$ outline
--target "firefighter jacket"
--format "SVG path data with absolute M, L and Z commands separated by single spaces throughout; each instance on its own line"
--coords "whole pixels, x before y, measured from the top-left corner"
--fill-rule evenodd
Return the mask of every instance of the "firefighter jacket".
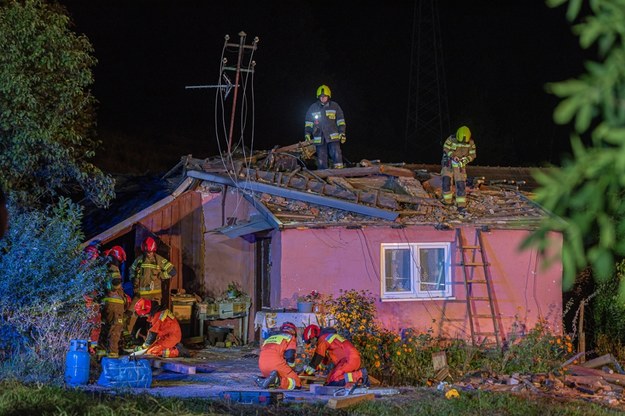
M 313 358 L 310 363 L 310 367 L 315 368 L 320 364 L 323 359 L 327 356 L 332 363 L 336 365 L 338 363 L 344 361 L 357 361 L 356 369 L 360 364 L 360 354 L 350 341 L 346 339 L 332 330 L 326 331 L 324 328 L 318 338 L 316 349 Z
M 115 308 L 120 308 L 123 312 L 128 306 L 128 302 L 122 287 L 122 279 L 120 270 L 117 264 L 112 262 L 108 264 L 108 278 L 106 284 L 105 297 L 101 300 L 106 304 L 120 305 Z
M 161 281 L 169 279 L 176 275 L 176 269 L 170 261 L 155 253 L 152 260 L 148 259 L 145 254 L 135 259 L 130 269 L 130 277 L 133 283 L 134 293 L 142 297 L 156 296 L 160 298 L 161 294 Z
M 442 164 L 443 168 L 455 168 L 453 167 L 463 168 L 475 159 L 476 155 L 476 147 L 474 142 L 471 138 L 468 143 L 460 142 L 456 139 L 455 135 L 451 135 L 446 140 L 443 147 L 443 153 Z M 457 162 L 453 161 L 457 158 Z
M 270 365 L 276 365 L 281 362 L 286 362 L 291 367 L 295 366 L 296 351 L 297 347 L 296 341 L 296 337 L 292 335 L 284 333 L 278 333 L 267 338 L 262 345 L 259 360 L 260 365 L 265 364 Z
M 335 102 L 330 100 L 324 105 L 318 100 L 310 106 L 307 112 L 305 120 L 305 136 L 306 140 L 310 140 L 317 145 L 324 143 L 340 141 L 341 135 L 345 135 L 346 127 L 343 111 L 339 105 Z
M 160 347 L 164 349 L 170 349 L 175 347 L 182 339 L 182 335 L 180 325 L 172 312 L 168 309 L 163 309 L 148 317 L 148 321 L 150 325 L 149 333 L 155 334 L 151 337 L 155 337 L 155 342 L 149 346 L 151 347 Z M 148 338 L 151 338 L 149 334 Z

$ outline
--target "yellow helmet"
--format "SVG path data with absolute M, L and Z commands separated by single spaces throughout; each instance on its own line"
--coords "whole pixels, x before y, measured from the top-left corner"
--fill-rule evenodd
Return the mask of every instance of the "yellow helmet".
M 326 85 L 322 85 L 317 88 L 316 97 L 317 98 L 318 98 L 322 95 L 325 95 L 331 98 L 331 92 L 330 88 Z
M 466 142 L 468 143 L 471 138 L 471 133 L 470 129 L 466 126 L 462 126 L 457 130 L 456 135 L 456 139 L 460 142 Z

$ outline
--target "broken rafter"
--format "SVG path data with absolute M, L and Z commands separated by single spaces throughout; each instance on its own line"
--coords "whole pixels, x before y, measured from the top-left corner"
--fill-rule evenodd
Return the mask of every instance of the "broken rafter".
M 319 178 L 326 178 L 331 176 L 352 177 L 375 175 L 383 174 L 389 176 L 414 177 L 412 170 L 385 165 L 374 165 L 376 166 L 335 169 L 316 170 L 315 173 Z
M 330 197 L 313 194 L 309 192 L 303 192 L 286 188 L 282 188 L 272 185 L 251 181 L 247 181 L 236 183 L 231 178 L 198 171 L 188 171 L 187 174 L 190 177 L 237 187 L 238 188 L 258 192 L 264 192 L 268 194 L 289 198 L 331 207 L 360 214 L 384 219 L 393 221 L 398 217 L 397 213 L 392 211 L 384 210 L 374 207 L 366 206 Z

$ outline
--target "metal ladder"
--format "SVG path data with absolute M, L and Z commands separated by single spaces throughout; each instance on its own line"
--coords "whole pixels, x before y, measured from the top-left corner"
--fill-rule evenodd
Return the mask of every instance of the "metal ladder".
M 476 229 L 476 241 L 475 245 L 465 245 L 461 228 L 456 228 L 456 241 L 461 254 L 460 262 L 460 266 L 462 266 L 466 298 L 467 311 L 471 334 L 472 344 L 476 347 L 478 338 L 494 337 L 496 342 L 497 348 L 501 347 L 500 337 L 493 298 L 492 284 L 489 271 L 489 265 L 484 255 L 482 234 L 480 229 Z M 486 332 L 478 321 L 481 319 L 488 319 L 492 324 L 492 331 Z M 488 302 L 488 308 L 485 307 Z

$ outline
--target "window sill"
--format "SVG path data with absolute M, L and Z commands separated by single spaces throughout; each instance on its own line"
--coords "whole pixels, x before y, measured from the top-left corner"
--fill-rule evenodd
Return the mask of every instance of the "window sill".
M 419 297 L 419 298 L 415 297 L 403 298 L 380 298 L 381 303 L 382 302 L 394 302 L 417 301 L 443 301 L 456 300 L 456 298 L 452 296 L 448 297 L 433 297 L 423 298 Z

